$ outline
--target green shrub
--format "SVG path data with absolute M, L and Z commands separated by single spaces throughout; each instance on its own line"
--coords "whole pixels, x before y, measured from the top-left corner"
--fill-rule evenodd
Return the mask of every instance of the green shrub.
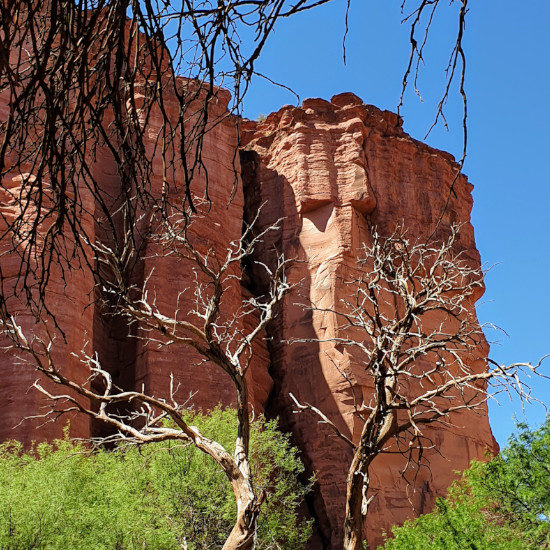
M 428 548 L 432 550 L 511 550 L 548 548 L 550 543 L 550 417 L 537 431 L 529 431 L 525 424 L 518 425 L 519 433 L 511 438 L 507 448 L 491 461 L 487 463 L 473 462 L 470 469 L 463 473 L 462 478 L 451 486 L 447 498 L 438 500 L 434 511 L 393 529 L 394 538 L 385 544 L 385 550 L 418 550 Z
M 46 549 L 50 550 L 113 549 L 181 549 L 186 543 L 189 550 L 221 548 L 235 518 L 235 502 L 229 483 L 215 462 L 192 446 L 170 443 L 89 453 L 83 446 L 64 439 L 52 445 L 42 444 L 25 454 L 19 443 L 10 442 L 0 446 L 0 549 L 11 550 Z M 297 480 L 304 470 L 296 450 L 290 446 L 287 436 L 277 430 L 276 422 L 260 419 L 252 424 L 252 460 L 258 491 L 266 489 L 268 496 L 259 519 L 258 544 L 261 549 L 299 549 L 304 547 L 311 530 L 310 523 L 299 518 L 298 508 L 308 489 Z M 210 415 L 195 414 L 188 420 L 232 451 L 236 424 L 235 411 L 215 409 Z

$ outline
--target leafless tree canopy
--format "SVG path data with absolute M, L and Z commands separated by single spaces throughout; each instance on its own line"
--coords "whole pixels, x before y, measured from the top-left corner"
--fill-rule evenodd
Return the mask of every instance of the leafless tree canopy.
M 199 171 L 207 182 L 199 195 L 208 197 L 208 174 L 201 157 L 205 133 L 225 115 L 213 114 L 209 106 L 220 92 L 218 86 L 231 90 L 233 97 L 230 111 L 238 114 L 262 50 L 279 21 L 325 4 L 332 0 L 252 0 L 168 2 L 164 0 L 12 0 L 0 2 L 0 95 L 7 99 L 9 110 L 0 122 L 0 176 L 4 190 L 21 206 L 15 218 L 3 215 L 5 228 L 0 240 L 20 256 L 20 285 L 29 303 L 41 308 L 53 263 L 70 270 L 76 265 L 94 269 L 85 246 L 91 229 L 83 223 L 85 213 L 91 214 L 114 239 L 120 254 L 129 244 L 125 240 L 127 232 L 119 226 L 136 227 L 136 219 L 153 204 L 164 207 L 178 185 L 184 189 L 186 206 L 179 205 L 181 213 L 194 204 L 190 186 Z M 439 0 L 417 0 L 401 4 L 405 24 L 411 25 L 410 58 L 403 81 L 403 93 L 412 75 L 418 75 L 433 18 L 441 8 Z M 468 0 L 460 0 L 457 41 L 451 55 L 444 93 L 436 115 L 441 117 L 454 77 L 459 73 L 462 97 L 465 60 L 461 45 Z M 121 185 L 116 191 L 106 189 L 97 173 L 96 160 L 97 147 L 106 148 L 115 161 Z M 154 156 L 163 158 L 163 189 L 160 197 L 149 188 Z M 146 137 L 152 114 L 161 124 L 152 148 L 147 146 Z M 97 212 L 88 213 L 91 197 Z M 345 8 L 347 31 L 350 0 Z
M 293 397 L 298 411 L 306 410 L 312 412 L 333 429 L 337 436 L 354 450 L 347 481 L 347 497 L 344 533 L 346 550 L 359 550 L 363 543 L 362 526 L 373 494 L 369 495 L 369 469 L 373 460 L 381 453 L 401 453 L 404 458 L 404 473 L 411 464 L 423 465 L 423 450 L 431 445 L 424 426 L 438 422 L 451 426 L 462 410 L 483 412 L 486 401 L 500 392 L 514 393 L 524 400 L 533 400 L 528 383 L 529 376 L 536 374 L 540 364 L 487 365 L 476 357 L 477 347 L 484 342 L 483 331 L 477 320 L 474 305 L 476 294 L 483 285 L 483 272 L 458 250 L 458 229 L 454 227 L 448 239 L 436 245 L 410 241 L 401 227 L 393 235 L 383 238 L 374 231 L 374 244 L 364 247 L 360 264 L 365 268 L 358 277 L 346 281 L 351 299 L 342 301 L 338 308 L 327 310 L 340 318 L 340 332 L 344 335 L 328 340 L 355 351 L 354 356 L 371 380 L 372 392 L 364 402 L 346 372 L 341 372 L 354 395 L 355 415 L 362 422 L 359 440 L 351 440 L 314 404 L 300 403 Z
M 467 142 L 467 95 L 465 89 L 466 65 L 466 56 L 463 43 L 468 7 L 468 0 L 451 0 L 450 4 L 458 5 L 457 28 L 447 65 L 445 69 L 446 77 L 443 84 L 443 91 L 439 100 L 433 122 L 429 128 L 426 137 L 442 118 L 446 130 L 448 126 L 445 113 L 445 106 L 449 97 L 454 82 L 458 80 L 458 88 L 463 104 L 463 116 L 462 120 L 463 142 L 462 156 L 459 162 L 461 167 L 465 159 Z M 420 97 L 419 78 L 422 66 L 425 62 L 425 50 L 428 43 L 433 21 L 441 7 L 441 0 L 422 0 L 416 4 L 410 12 L 406 12 L 408 1 L 402 0 L 401 9 L 405 16 L 403 22 L 410 22 L 410 35 L 409 39 L 411 47 L 408 64 L 403 77 L 402 92 L 399 103 L 398 110 L 403 106 L 404 95 L 408 87 L 409 79 L 412 78 L 415 93 Z
M 208 2 L 183 0 L 176 3 L 154 0 L 17 0 L 1 3 L 0 54 L 0 94 L 8 98 L 9 112 L 1 122 L 0 173 L 7 190 L 14 175 L 21 181 L 14 198 L 22 206 L 15 219 L 5 219 L 7 229 L 2 239 L 17 241 L 23 287 L 37 286 L 43 299 L 52 264 L 85 263 L 90 256 L 85 250 L 90 231 L 83 223 L 90 196 L 100 210 L 94 215 L 114 238 L 120 254 L 127 244 L 121 225 L 135 228 L 137 216 L 153 204 L 165 206 L 178 180 L 186 196 L 180 212 L 195 205 L 189 188 L 199 170 L 207 182 L 199 195 L 208 196 L 208 175 L 201 156 L 205 133 L 220 120 L 208 107 L 223 86 L 233 91 L 233 110 L 238 112 L 254 71 L 255 64 L 277 21 L 330 1 L 326 0 Z M 106 148 L 115 160 L 121 184 L 116 196 L 102 184 L 95 165 L 98 147 Z M 154 156 L 163 158 L 163 196 L 151 194 L 150 179 Z M 161 123 L 152 151 L 145 143 L 152 113 Z

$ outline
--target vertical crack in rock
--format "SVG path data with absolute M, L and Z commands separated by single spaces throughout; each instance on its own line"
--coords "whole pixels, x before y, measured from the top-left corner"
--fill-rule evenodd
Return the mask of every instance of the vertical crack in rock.
M 275 232 L 270 232 L 243 265 L 243 284 L 253 295 L 260 296 L 266 292 L 270 282 L 265 270 L 260 267 L 259 262 L 272 267 L 275 263 L 276 257 L 283 249 L 283 235 L 285 224 L 283 217 L 287 215 L 283 198 L 285 182 L 276 173 L 264 167 L 258 154 L 252 150 L 242 150 L 240 155 L 244 198 L 243 227 L 248 226 L 261 208 L 261 214 L 256 227 L 256 232 L 260 232 L 280 220 L 280 229 Z M 266 329 L 269 369 L 269 373 L 273 381 L 273 387 L 266 405 L 266 415 L 271 418 L 278 417 L 281 430 L 292 434 L 292 440 L 302 451 L 302 459 L 306 467 L 306 473 L 303 480 L 305 484 L 315 469 L 307 453 L 303 451 L 302 439 L 295 433 L 295 420 L 291 410 L 281 404 L 284 388 L 283 369 L 281 362 L 284 358 L 283 350 L 286 344 L 283 339 L 286 310 L 282 303 L 273 320 Z M 323 496 L 316 490 L 315 493 L 308 496 L 306 503 L 307 509 L 302 511 L 314 518 L 314 533 L 310 546 L 321 549 L 330 548 L 330 537 L 323 526 L 328 525 L 328 519 L 324 513 L 325 507 L 315 502 Z M 309 312 L 304 312 L 306 317 L 310 317 Z M 248 123 L 249 129 L 253 123 Z

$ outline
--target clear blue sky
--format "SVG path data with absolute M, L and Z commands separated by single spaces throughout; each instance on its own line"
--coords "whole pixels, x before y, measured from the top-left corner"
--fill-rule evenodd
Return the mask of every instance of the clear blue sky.
M 477 308 L 480 320 L 494 322 L 509 334 L 488 334 L 489 340 L 499 342 L 492 345 L 491 357 L 500 362 L 535 361 L 550 350 L 549 324 L 550 306 L 550 245 L 550 174 L 548 164 L 550 157 L 550 112 L 547 104 L 550 82 L 548 63 L 550 56 L 550 2 L 546 0 L 502 0 L 498 2 L 471 1 L 465 39 L 468 68 L 466 85 L 469 98 L 469 137 L 468 154 L 464 170 L 475 187 L 473 219 L 478 247 L 485 265 L 497 264 L 487 277 L 487 291 Z M 344 0 L 335 0 L 329 5 L 282 23 L 264 51 L 257 69 L 292 87 L 301 97 L 329 97 L 344 91 L 353 91 L 367 103 L 394 111 L 398 102 L 401 81 L 408 54 L 408 28 L 400 25 L 399 0 L 352 0 L 347 48 L 347 66 L 342 62 L 342 38 L 344 30 Z M 455 35 L 455 7 L 443 1 L 441 18 L 435 20 L 432 47 L 428 50 L 421 87 L 424 104 L 411 93 L 406 97 L 404 130 L 422 140 L 431 121 L 444 78 L 444 58 Z M 501 404 L 490 407 L 491 424 L 496 438 L 502 446 L 514 428 L 514 416 L 535 426 L 543 421 L 545 413 L 541 406 L 529 406 L 524 417 L 520 405 L 502 398 Z M 250 118 L 269 113 L 297 100 L 287 92 L 257 79 L 246 100 L 244 114 Z M 426 141 L 433 146 L 461 156 L 460 105 L 456 93 L 447 108 L 450 130 L 436 129 Z M 550 404 L 550 383 L 534 384 L 536 396 Z M 544 370 L 550 375 L 550 358 Z

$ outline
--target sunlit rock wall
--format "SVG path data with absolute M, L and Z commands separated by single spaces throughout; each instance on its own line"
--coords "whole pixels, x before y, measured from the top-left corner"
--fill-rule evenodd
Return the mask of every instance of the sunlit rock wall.
M 353 407 L 354 397 L 368 402 L 372 383 L 348 349 L 332 341 L 314 342 L 343 336 L 337 316 L 322 309 L 340 308 L 342 300 L 353 299 L 348 281 L 361 270 L 357 261 L 362 243 L 372 243 L 371 226 L 384 235 L 400 224 L 404 224 L 411 238 L 423 243 L 435 229 L 438 236 L 445 236 L 453 223 L 463 223 L 458 244 L 474 267 L 480 264 L 470 221 L 472 187 L 461 174 L 454 184 L 455 193 L 448 194 L 459 168 L 449 154 L 431 148 L 405 135 L 395 114 L 367 105 L 350 93 L 336 96 L 331 101 L 308 99 L 299 108 L 285 106 L 261 123 L 248 123 L 243 132 L 243 174 L 246 202 L 245 215 L 251 216 L 262 203 L 262 222 L 266 225 L 282 218 L 280 233 L 257 254 L 262 261 L 271 262 L 273 245 L 295 261 L 288 275 L 297 288 L 285 298 L 279 319 L 271 326 L 271 372 L 276 384 L 268 411 L 282 417 L 285 427 L 291 431 L 318 483 L 312 506 L 320 527 L 320 536 L 327 547 L 339 549 L 345 496 L 347 466 L 351 460 L 350 450 L 310 413 L 295 414 L 289 393 L 322 409 L 348 436 L 357 438 L 362 427 Z M 472 458 L 481 458 L 494 444 L 485 409 L 480 414 L 466 412 L 454 418 L 452 428 L 430 427 L 427 434 L 437 447 L 425 454 L 430 467 L 417 472 L 414 487 L 408 487 L 401 474 L 405 461 L 398 455 L 383 455 L 374 462 L 371 484 L 376 496 L 370 505 L 367 529 L 371 545 L 380 542 L 381 530 L 429 509 L 453 479 L 454 471 L 466 468 Z M 485 369 L 488 347 L 485 342 L 468 357 L 474 368 Z M 431 319 L 435 326 L 442 319 Z M 307 309 L 314 304 L 318 311 Z M 258 273 L 257 284 L 263 286 Z

